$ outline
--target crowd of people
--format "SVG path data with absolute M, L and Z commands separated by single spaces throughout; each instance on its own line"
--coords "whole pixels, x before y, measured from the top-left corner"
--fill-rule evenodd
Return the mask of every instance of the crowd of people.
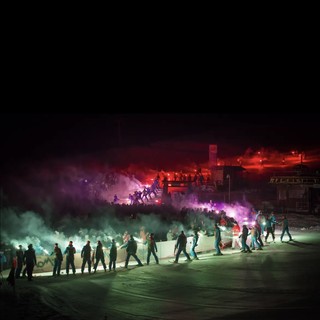
M 238 222 L 234 219 L 230 220 L 224 213 L 220 214 L 219 219 L 213 222 L 213 231 L 214 241 L 213 248 L 215 251 L 214 256 L 222 256 L 222 243 L 221 232 L 223 227 L 230 222 L 232 223 L 232 239 L 230 242 L 231 249 L 239 248 L 242 253 L 252 253 L 253 250 L 262 250 L 262 248 L 268 241 L 269 234 L 272 236 L 272 242 L 275 242 L 275 231 L 276 225 L 281 225 L 282 229 L 280 237 L 282 243 L 285 234 L 289 237 L 289 241 L 294 241 L 289 230 L 289 223 L 287 217 L 283 216 L 281 223 L 278 222 L 273 211 L 266 219 L 264 215 L 261 211 L 256 213 L 254 223 L 250 225 L 246 222 L 242 223 L 242 231 Z M 81 273 L 84 274 L 86 266 L 88 273 L 96 272 L 99 263 L 101 263 L 104 271 L 116 271 L 117 265 L 117 254 L 118 248 L 126 250 L 126 255 L 124 268 L 128 268 L 129 260 L 133 257 L 139 266 L 144 266 L 136 251 L 138 247 L 136 238 L 126 230 L 123 235 L 121 245 L 117 246 L 115 239 L 112 239 L 108 247 L 104 248 L 102 243 L 99 239 L 94 250 L 89 239 L 81 250 L 82 265 L 81 263 Z M 187 252 L 187 236 L 184 230 L 181 230 L 175 239 L 170 229 L 171 234 L 169 240 L 175 240 L 174 253 L 174 263 L 179 263 L 180 254 L 183 253 L 188 263 L 194 260 L 199 260 L 198 254 L 196 249 L 199 243 L 199 233 L 202 231 L 199 225 L 193 227 L 192 240 L 190 243 L 190 253 Z M 33 270 L 37 263 L 36 253 L 32 244 L 28 244 L 28 249 L 24 251 L 20 244 L 14 257 L 15 279 L 25 277 L 31 282 L 33 278 Z M 52 276 L 60 276 L 63 261 L 65 255 L 65 268 L 67 276 L 71 270 L 72 274 L 76 274 L 75 259 L 76 249 L 73 245 L 73 241 L 69 241 L 68 245 L 63 252 L 57 243 L 55 243 L 52 253 L 54 260 Z M 141 242 L 147 247 L 147 254 L 146 263 L 148 266 L 152 255 L 156 264 L 159 264 L 159 258 L 157 254 L 157 244 L 154 232 L 149 232 L 142 227 L 139 234 Z M 109 261 L 107 268 L 105 256 L 106 248 L 109 253 L 107 257 Z

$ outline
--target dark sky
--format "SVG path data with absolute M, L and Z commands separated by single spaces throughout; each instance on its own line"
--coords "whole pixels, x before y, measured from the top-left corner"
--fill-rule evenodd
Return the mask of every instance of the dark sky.
M 46 114 L 42 113 L 22 114 L 1 114 L 1 136 L 2 164 L 21 162 L 28 160 L 96 153 L 113 147 L 144 146 L 157 142 L 169 140 L 180 141 L 196 140 L 209 143 L 228 144 L 234 146 L 236 153 L 240 149 L 244 150 L 249 146 L 253 147 L 296 148 L 315 148 L 320 146 L 319 137 L 319 113 L 284 113 L 266 113 L 234 112 L 226 113 L 214 112 L 212 113 L 137 113 L 118 114 L 108 113 Z

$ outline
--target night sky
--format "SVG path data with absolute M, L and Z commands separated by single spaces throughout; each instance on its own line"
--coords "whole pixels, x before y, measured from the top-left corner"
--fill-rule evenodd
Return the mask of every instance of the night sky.
M 224 149 L 232 150 L 236 153 L 249 147 L 271 147 L 279 149 L 288 149 L 315 148 L 319 147 L 319 114 L 315 113 L 251 113 L 247 112 L 225 113 L 169 113 L 165 114 L 149 113 L 110 114 L 98 113 L 74 114 L 70 113 L 60 114 L 1 114 L 1 147 L 2 153 L 1 164 L 18 163 L 33 160 L 98 153 L 116 147 L 149 146 L 160 141 L 196 141 L 206 143 L 217 143 Z

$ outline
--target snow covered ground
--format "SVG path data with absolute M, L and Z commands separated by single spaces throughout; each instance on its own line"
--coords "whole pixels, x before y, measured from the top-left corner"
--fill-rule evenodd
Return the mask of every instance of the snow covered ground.
M 1 292 L 1 311 L 11 319 L 110 319 L 114 320 L 133 319 L 283 319 L 289 316 L 294 319 L 303 317 L 311 312 L 316 312 L 320 301 L 320 217 L 304 215 L 288 214 L 291 233 L 295 241 L 282 243 L 279 241 L 280 229 L 276 230 L 276 243 L 268 243 L 262 250 L 251 253 L 240 253 L 239 250 L 223 249 L 223 256 L 213 256 L 213 251 L 199 254 L 200 260 L 189 263 L 180 255 L 179 265 L 163 259 L 157 266 L 152 258 L 149 266 L 137 267 L 133 260 L 127 270 L 118 266 L 116 273 L 100 271 L 94 274 L 76 274 L 57 278 L 47 274 L 35 275 L 34 281 L 29 282 L 24 279 L 17 280 L 14 288 L 5 282 L 7 274 L 3 273 Z

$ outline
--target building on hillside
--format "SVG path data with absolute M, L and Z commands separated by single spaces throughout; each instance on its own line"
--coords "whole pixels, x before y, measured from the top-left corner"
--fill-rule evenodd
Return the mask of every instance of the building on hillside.
M 277 204 L 278 208 L 285 212 L 289 212 L 287 211 L 306 213 L 320 214 L 320 175 L 311 175 L 305 176 L 297 175 L 283 176 L 280 175 L 276 176 L 271 176 L 269 183 L 277 187 Z
M 216 166 L 212 168 L 211 174 L 214 186 L 215 185 L 218 191 L 220 189 L 224 189 L 229 186 L 231 190 L 238 189 L 242 187 L 244 183 L 245 179 L 246 169 L 241 166 L 229 166 L 226 165 L 222 166 Z

